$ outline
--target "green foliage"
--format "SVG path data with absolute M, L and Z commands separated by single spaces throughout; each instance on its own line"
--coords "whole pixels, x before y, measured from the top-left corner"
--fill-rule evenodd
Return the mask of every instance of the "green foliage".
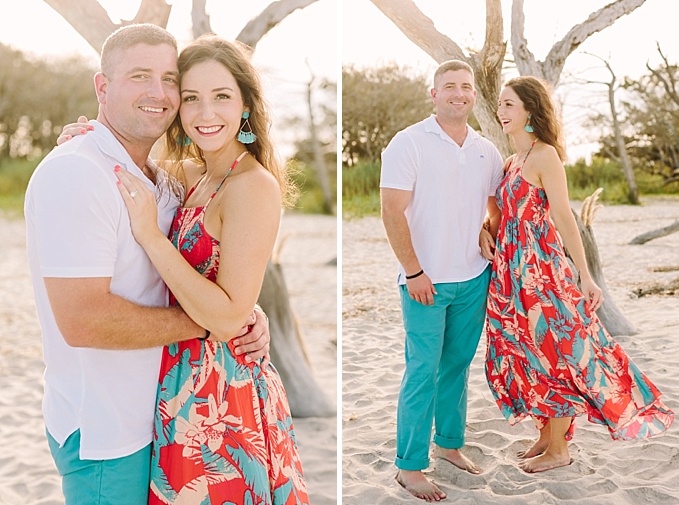
M 623 134 L 626 150 L 633 166 L 637 177 L 647 174 L 646 181 L 654 185 L 647 189 L 651 192 L 672 191 L 677 187 L 674 181 L 679 181 L 679 85 L 679 66 L 670 63 L 658 47 L 663 63 L 657 68 L 651 69 L 637 80 L 627 78 L 623 84 L 624 98 L 620 102 L 618 121 L 624 125 Z M 598 139 L 602 146 L 598 156 L 611 157 L 611 153 L 617 154 L 617 146 L 613 133 L 609 132 Z M 592 124 L 601 124 L 602 120 L 601 114 L 590 117 Z
M 380 211 L 380 197 L 379 192 L 380 170 L 380 164 L 375 162 L 364 161 L 360 161 L 352 166 L 342 165 L 342 209 L 344 217 L 362 217 L 368 215 L 379 215 Z
M 352 165 L 360 160 L 379 161 L 381 153 L 393 136 L 402 129 L 427 117 L 434 110 L 428 91 L 428 78 L 414 74 L 412 70 L 393 64 L 377 68 L 357 69 L 351 66 L 342 69 L 342 157 L 345 164 Z
M 331 210 L 327 207 L 323 192 L 318 180 L 318 175 L 316 170 L 311 165 L 296 160 L 290 161 L 291 173 L 291 178 L 295 185 L 299 190 L 299 197 L 295 204 L 294 210 L 304 213 L 311 214 L 330 214 Z M 337 183 L 336 164 L 328 164 L 329 170 L 328 174 L 332 187 L 331 187 L 333 195 L 337 195 Z
M 40 160 L 0 159 L 0 209 L 7 211 L 14 215 L 20 215 L 23 211 L 24 194 L 29 180 L 39 161 Z
M 628 193 L 629 189 L 620 164 L 604 157 L 594 156 L 589 166 L 582 158 L 572 165 L 566 165 L 566 170 L 568 181 L 569 198 L 576 200 L 582 200 L 590 195 L 599 187 L 605 188 L 599 197 L 603 202 L 622 204 L 629 203 Z M 663 185 L 663 177 L 659 174 L 651 174 L 638 170 L 635 175 L 640 195 L 649 194 L 679 193 L 679 184 L 675 183 Z
M 301 194 L 294 209 L 306 213 L 332 214 L 335 210 L 337 199 L 337 119 L 336 105 L 337 101 L 337 86 L 335 82 L 323 80 L 313 87 L 310 82 L 307 91 L 307 118 L 296 115 L 284 118 L 288 130 L 297 130 L 296 139 L 294 143 L 295 151 L 289 166 L 292 170 L 292 177 Z M 324 195 L 319 176 L 319 170 L 325 170 L 329 181 L 332 203 L 328 202 Z M 312 118 L 314 123 L 312 128 L 311 122 Z
M 92 77 L 97 70 L 80 58 L 52 61 L 32 60 L 21 52 L 4 45 L 0 44 L 0 160 L 10 157 L 31 159 L 40 158 L 52 148 L 63 125 L 75 121 L 79 115 L 83 114 L 96 118 L 97 102 L 92 83 Z

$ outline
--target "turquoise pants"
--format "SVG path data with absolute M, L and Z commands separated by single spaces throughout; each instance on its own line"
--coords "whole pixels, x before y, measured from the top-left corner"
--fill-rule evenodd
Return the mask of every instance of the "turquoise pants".
M 439 447 L 447 449 L 461 448 L 464 444 L 467 407 L 467 384 L 470 364 L 475 354 L 483 327 L 485 317 L 487 292 L 490 278 L 490 266 L 480 275 L 470 281 L 435 284 L 434 305 L 426 306 L 411 299 L 406 286 L 400 286 L 403 317 L 405 328 L 405 358 L 406 366 L 399 393 L 397 413 L 397 453 L 395 464 L 400 470 L 420 470 L 428 468 L 432 421 L 436 422 L 434 441 Z
M 61 448 L 47 431 L 47 437 L 50 449 L 58 471 L 62 477 L 62 488 L 65 498 L 65 505 L 147 505 L 150 483 L 151 444 L 129 456 L 108 460 L 81 460 L 79 456 L 80 440 L 80 431 L 76 430 L 66 441 Z

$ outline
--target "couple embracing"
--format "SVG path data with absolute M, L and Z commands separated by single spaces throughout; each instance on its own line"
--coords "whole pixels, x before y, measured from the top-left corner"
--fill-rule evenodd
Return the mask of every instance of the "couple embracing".
M 427 501 L 440 501 L 447 495 L 421 472 L 428 467 L 431 429 L 434 420 L 434 456 L 476 475 L 483 471 L 460 451 L 465 441 L 468 372 L 485 323 L 487 342 L 485 365 L 487 381 L 502 414 L 512 425 L 531 416 L 540 434 L 529 450 L 519 454 L 521 468 L 532 474 L 571 464 L 567 443 L 573 437 L 575 416 L 586 415 L 591 422 L 605 425 L 613 439 L 630 440 L 664 433 L 675 416 L 660 400 L 661 393 L 608 334 L 595 313 L 603 302 L 602 293 L 588 271 L 584 249 L 569 203 L 560 126 L 548 87 L 540 80 L 529 76 L 509 80 L 500 93 L 497 115 L 517 152 L 504 162 L 494 145 L 466 124 L 476 100 L 473 69 L 466 62 L 450 60 L 437 67 L 431 92 L 436 114 L 398 133 L 383 153 L 381 180 L 382 217 L 389 242 L 400 264 L 398 278 L 405 331 L 405 370 L 400 389 L 397 412 L 396 481 L 413 495 Z M 564 245 L 578 271 L 573 273 L 566 260 Z

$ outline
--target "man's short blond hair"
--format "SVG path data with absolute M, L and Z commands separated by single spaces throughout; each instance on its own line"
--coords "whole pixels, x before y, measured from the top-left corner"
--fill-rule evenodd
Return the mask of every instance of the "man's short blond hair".
M 468 71 L 472 78 L 472 85 L 474 82 L 474 72 L 472 67 L 467 63 L 463 61 L 459 60 L 449 60 L 440 64 L 436 70 L 434 76 L 434 86 L 435 88 L 441 76 L 448 71 L 454 71 L 463 70 Z
M 146 23 L 142 24 L 134 24 L 123 26 L 112 33 L 105 41 L 102 47 L 101 56 L 101 72 L 110 79 L 118 62 L 118 57 L 121 51 L 129 48 L 138 44 L 159 45 L 166 44 L 173 48 L 176 53 L 178 49 L 176 39 L 166 30 L 156 25 Z

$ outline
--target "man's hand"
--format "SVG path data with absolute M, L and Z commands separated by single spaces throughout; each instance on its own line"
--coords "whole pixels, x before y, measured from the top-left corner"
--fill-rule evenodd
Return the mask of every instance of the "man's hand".
M 248 363 L 262 358 L 261 368 L 266 368 L 270 361 L 270 336 L 268 319 L 265 313 L 257 306 L 253 311 L 245 325 L 234 341 L 235 351 L 237 355 L 247 354 L 245 359 Z
M 433 305 L 434 301 L 434 295 L 437 293 L 429 277 L 424 273 L 410 280 L 406 280 L 406 284 L 410 297 L 414 300 L 425 305 Z
M 479 235 L 479 244 L 481 251 L 482 256 L 489 261 L 493 261 L 495 249 L 495 241 L 492 237 L 491 233 L 485 228 L 482 228 Z

